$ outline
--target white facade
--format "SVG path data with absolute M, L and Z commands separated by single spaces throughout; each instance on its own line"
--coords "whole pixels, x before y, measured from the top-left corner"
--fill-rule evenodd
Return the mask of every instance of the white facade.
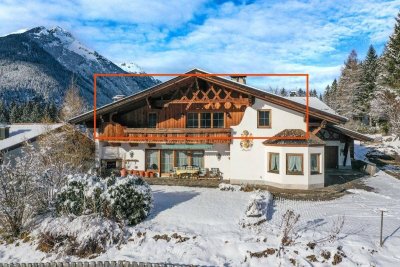
M 246 149 L 242 148 L 240 139 L 233 139 L 230 144 L 213 144 L 211 148 L 204 149 L 204 168 L 219 168 L 223 178 L 233 183 L 241 183 L 264 184 L 283 188 L 302 189 L 310 189 L 324 186 L 325 175 L 324 156 L 324 145 L 315 146 L 299 145 L 284 146 L 262 144 L 266 139 L 273 136 L 286 129 L 299 129 L 306 132 L 306 123 L 303 114 L 262 100 L 256 99 L 254 104 L 246 109 L 242 121 L 236 126 L 232 127 L 232 137 L 240 137 L 246 131 L 256 138 L 252 140 L 252 146 Z M 97 155 L 99 159 L 108 160 L 120 160 L 116 167 L 123 167 L 129 170 L 145 170 L 146 149 L 163 149 L 163 145 L 156 145 L 140 144 L 133 146 L 127 143 L 123 143 L 119 146 L 106 146 L 101 142 L 97 142 L 98 151 Z M 303 175 L 287 174 L 286 157 L 290 153 L 303 154 Z M 271 114 L 270 128 L 258 128 L 258 110 L 269 110 Z M 269 172 L 269 156 L 270 152 L 279 153 L 279 173 Z M 344 145 L 338 141 L 327 141 L 326 145 L 338 147 L 338 163 L 342 168 Z M 318 154 L 320 172 L 316 174 L 311 174 L 310 154 Z M 348 154 L 345 168 L 351 166 L 350 155 Z

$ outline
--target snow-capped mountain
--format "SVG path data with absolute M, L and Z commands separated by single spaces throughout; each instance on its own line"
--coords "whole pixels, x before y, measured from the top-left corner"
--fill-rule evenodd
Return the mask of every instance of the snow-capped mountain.
M 118 66 L 125 71 L 129 73 L 144 73 L 143 69 L 135 63 L 134 62 L 130 62 L 126 63 L 124 62 L 122 63 L 117 63 Z
M 24 101 L 31 98 L 37 97 L 60 103 L 72 79 L 76 80 L 82 95 L 89 105 L 93 105 L 93 73 L 122 73 L 133 72 L 124 70 L 95 51 L 86 47 L 70 33 L 59 27 L 48 29 L 44 27 L 38 27 L 30 30 L 11 34 L 0 38 L 0 96 L 7 101 L 16 100 Z M 99 106 L 112 102 L 112 97 L 116 95 L 128 95 L 156 84 L 157 80 L 151 77 L 98 77 L 97 82 L 97 102 Z M 128 66 L 135 66 L 135 70 L 141 69 L 133 63 Z

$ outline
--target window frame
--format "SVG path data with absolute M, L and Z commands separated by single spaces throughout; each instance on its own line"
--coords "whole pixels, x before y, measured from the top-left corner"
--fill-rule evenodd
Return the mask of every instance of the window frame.
M 217 129 L 221 129 L 226 128 L 226 113 L 224 112 L 215 112 L 205 111 L 201 111 L 199 112 L 187 112 L 186 115 L 186 123 L 185 128 L 194 129 L 194 128 L 205 129 L 213 129 L 213 128 Z M 209 128 L 203 127 L 201 127 L 202 123 L 202 114 L 210 114 L 210 126 Z M 214 114 L 222 114 L 222 120 L 223 124 L 222 127 L 214 127 Z M 194 118 L 192 119 L 196 118 L 197 123 L 197 127 L 188 127 L 189 115 L 190 114 L 195 114 Z
M 199 112 L 199 119 L 198 128 L 205 129 L 209 129 L 213 128 L 213 112 Z M 209 114 L 210 115 L 209 120 L 209 126 L 211 127 L 202 127 L 203 118 L 201 117 L 205 115 L 205 114 Z M 203 120 L 205 121 L 206 121 L 208 120 Z
M 321 153 L 311 153 L 310 156 L 310 173 L 311 175 L 315 175 L 322 174 L 321 169 Z M 311 163 L 312 165 L 311 157 L 314 155 L 318 156 L 317 157 L 317 165 L 318 171 L 313 171 L 312 168 Z
M 225 128 L 225 112 L 212 112 L 212 128 L 221 129 L 221 128 Z M 222 114 L 222 127 L 215 127 L 214 123 L 215 117 L 214 119 L 215 114 Z M 219 119 L 218 121 L 220 121 Z
M 276 152 L 269 152 L 268 155 L 269 159 L 268 166 L 268 172 L 278 174 L 280 173 L 280 153 Z M 273 154 L 277 154 L 278 156 L 278 169 L 277 171 L 273 170 L 272 169 L 272 156 Z
M 191 128 L 191 129 L 195 128 L 199 128 L 200 123 L 199 122 L 199 113 L 197 112 L 187 112 L 186 115 L 186 128 Z M 194 114 L 193 119 L 194 120 L 197 122 L 197 126 L 195 127 L 189 127 L 188 124 L 189 126 L 188 120 L 189 122 L 189 114 Z
M 148 128 L 157 128 L 158 120 L 158 116 L 157 112 L 149 112 L 147 118 L 147 124 Z M 155 115 L 155 125 L 154 127 L 150 127 L 150 115 Z
M 272 126 L 272 120 L 271 122 L 272 113 L 271 109 L 258 109 L 257 112 L 257 128 L 271 128 Z M 260 112 L 269 112 L 269 125 L 260 125 Z
M 304 175 L 304 154 L 300 153 L 286 153 L 286 175 Z M 289 156 L 301 156 L 301 160 L 302 170 L 301 172 L 292 172 L 288 170 L 289 164 L 288 165 L 288 160 Z

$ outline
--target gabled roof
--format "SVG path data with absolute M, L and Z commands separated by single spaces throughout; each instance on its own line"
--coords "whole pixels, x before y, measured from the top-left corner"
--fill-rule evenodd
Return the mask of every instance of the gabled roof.
M 200 78 L 218 85 L 227 87 L 253 96 L 271 103 L 279 105 L 304 114 L 306 110 L 305 99 L 304 103 L 297 99 L 292 99 L 289 97 L 284 97 L 273 94 L 248 85 L 236 82 L 224 77 L 214 76 L 202 76 Z M 195 74 L 211 74 L 211 73 L 198 69 L 194 69 L 184 74 L 187 76 L 179 76 L 124 98 L 96 109 L 96 116 L 98 116 L 112 112 L 124 106 L 128 106 L 134 102 L 142 100 L 154 94 L 159 93 L 182 81 L 195 76 Z M 314 100 L 309 101 L 309 115 L 320 118 L 336 124 L 346 122 L 347 118 L 339 115 L 325 107 L 321 108 L 320 100 L 312 99 Z M 89 121 L 93 121 L 93 109 L 91 111 L 84 113 L 69 120 L 70 123 L 78 124 Z
M 308 145 L 312 146 L 325 145 L 325 142 L 318 137 L 312 133 L 310 131 L 308 139 L 276 139 L 272 138 L 267 140 L 262 143 L 265 145 Z M 286 129 L 282 131 L 273 136 L 276 137 L 291 137 L 289 138 L 297 137 L 306 138 L 306 132 L 300 129 Z

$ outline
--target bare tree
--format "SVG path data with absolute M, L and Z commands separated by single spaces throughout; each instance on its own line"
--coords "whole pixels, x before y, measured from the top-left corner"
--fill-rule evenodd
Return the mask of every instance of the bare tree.
M 344 216 L 340 216 L 335 220 L 334 220 L 330 229 L 330 231 L 328 235 L 323 237 L 319 239 L 314 241 L 314 243 L 320 243 L 331 242 L 331 243 L 337 240 L 339 235 L 342 231 L 344 226 L 345 218 Z
M 80 97 L 79 89 L 74 78 L 71 78 L 71 83 L 65 95 L 64 100 L 61 111 L 61 118 L 63 121 L 67 121 L 69 119 L 82 113 L 86 110 L 86 106 L 85 102 L 81 96 Z
M 281 246 L 287 246 L 293 244 L 297 237 L 294 232 L 294 229 L 299 220 L 300 216 L 301 215 L 297 214 L 292 210 L 287 210 L 285 214 L 282 217 L 281 227 L 282 231 Z
M 95 151 L 94 142 L 86 136 L 70 125 L 66 124 L 60 129 L 50 131 L 38 140 L 36 149 L 30 151 L 35 155 L 36 163 L 35 169 L 39 173 L 42 180 L 42 184 L 46 185 L 46 190 L 47 194 L 43 197 L 44 208 L 51 207 L 54 199 L 55 191 L 65 185 L 66 177 L 71 174 L 86 172 L 94 167 L 94 155 Z
M 35 159 L 29 154 L 23 152 L 21 157 L 15 158 L 13 162 L 9 162 L 5 164 L 0 165 L 0 224 L 3 231 L 14 237 L 19 236 L 23 229 L 24 225 L 37 208 L 37 198 L 40 194 L 40 187 L 38 187 L 38 178 L 32 171 L 32 163 Z

